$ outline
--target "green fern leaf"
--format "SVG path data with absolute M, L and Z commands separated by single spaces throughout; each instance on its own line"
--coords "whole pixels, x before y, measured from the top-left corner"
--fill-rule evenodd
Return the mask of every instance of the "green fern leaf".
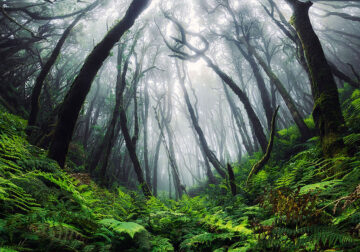
M 100 221 L 99 222 L 99 223 L 112 230 L 117 233 L 121 234 L 125 233 L 129 235 L 132 238 L 134 238 L 135 234 L 145 231 L 147 230 L 142 226 L 136 223 L 132 222 L 121 222 L 114 219 L 104 219 Z

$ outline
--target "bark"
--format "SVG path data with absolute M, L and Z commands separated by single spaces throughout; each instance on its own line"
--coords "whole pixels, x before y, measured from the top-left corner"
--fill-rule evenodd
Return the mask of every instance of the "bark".
M 275 18 L 273 10 L 271 13 L 265 6 L 263 6 L 265 10 L 279 28 L 289 39 L 293 41 L 296 47 L 296 58 L 299 63 L 306 73 L 310 83 L 312 82 L 311 75 L 305 58 L 304 51 L 297 33 L 296 33 L 295 29 L 291 26 L 282 13 L 279 9 L 276 3 L 272 0 L 268 0 L 272 8 L 276 10 L 280 18 L 280 21 Z
M 86 151 L 87 149 L 87 144 L 89 139 L 90 133 L 90 126 L 92 113 L 96 102 L 98 97 L 97 98 L 100 88 L 100 77 L 97 82 L 96 91 L 95 90 L 94 96 L 90 103 L 89 107 L 86 114 L 84 130 L 83 142 L 83 146 Z
M 218 66 L 213 64 L 213 63 L 208 57 L 204 56 L 203 57 L 206 62 L 207 62 L 209 67 L 213 69 L 213 70 L 230 88 L 238 97 L 243 104 L 245 109 L 252 124 L 254 131 L 255 135 L 259 142 L 262 150 L 265 154 L 267 144 L 266 137 L 264 133 L 263 128 L 258 117 L 257 116 L 247 96 L 230 77 L 221 70 Z
M 313 29 L 309 17 L 308 12 L 313 2 L 302 2 L 295 0 L 286 0 L 293 9 L 292 23 L 296 30 L 302 43 L 309 69 L 311 74 L 313 95 L 315 103 L 313 113 L 314 122 L 319 130 L 321 143 L 323 152 L 326 157 L 333 157 L 344 152 L 344 144 L 342 136 L 345 130 L 345 124 L 340 107 L 338 91 L 330 68 L 325 57 L 320 41 Z
M 127 125 L 127 117 L 125 112 L 123 108 L 121 108 L 120 111 L 120 120 L 121 130 L 124 137 L 127 149 L 130 157 L 133 164 L 134 170 L 137 176 L 137 178 L 143 192 L 144 196 L 148 198 L 152 196 L 152 194 L 144 178 L 140 163 L 136 153 L 136 148 L 133 143 L 132 139 L 130 136 L 129 131 Z
M 294 100 L 292 98 L 280 80 L 272 70 L 270 66 L 268 66 L 257 52 L 249 45 L 249 50 L 251 50 L 267 75 L 271 81 L 276 87 L 278 91 L 282 97 L 286 105 L 289 110 L 292 117 L 296 124 L 299 129 L 302 139 L 302 140 L 306 140 L 310 138 L 312 134 L 311 133 L 309 129 L 305 123 L 303 118 L 299 111 L 298 110 Z
M 203 132 L 199 124 L 193 108 L 191 104 L 189 96 L 185 86 L 185 76 L 182 77 L 180 71 L 178 64 L 176 64 L 180 84 L 183 92 L 184 98 L 185 101 L 187 106 L 193 126 L 198 136 L 201 145 L 208 159 L 213 165 L 216 171 L 224 178 L 226 177 L 226 174 L 221 164 L 209 147 Z
M 175 158 L 174 145 L 172 135 L 172 133 L 170 129 L 168 117 L 164 119 L 164 125 L 167 132 L 169 144 L 166 143 L 166 141 L 164 133 L 160 124 L 160 120 L 159 116 L 156 111 L 155 111 L 159 129 L 160 129 L 160 133 L 162 138 L 163 144 L 165 148 L 169 161 L 170 166 L 171 168 L 171 172 L 173 179 L 175 190 L 176 199 L 181 199 L 182 195 L 182 192 L 180 178 L 178 169 L 177 164 Z M 170 174 L 169 172 L 169 176 L 170 178 Z M 170 108 L 169 106 L 168 109 Z
M 59 163 L 60 167 L 64 167 L 69 144 L 74 130 L 75 124 L 82 106 L 91 86 L 92 82 L 103 63 L 108 56 L 115 43 L 119 41 L 123 34 L 134 24 L 135 20 L 147 6 L 150 0 L 133 0 L 128 9 L 123 19 L 113 27 L 99 44 L 94 49 L 87 58 L 79 73 L 66 96 L 62 105 L 54 135 L 49 150 L 48 156 Z
M 232 195 L 235 196 L 237 193 L 235 181 L 235 176 L 232 168 L 230 164 L 228 162 L 227 167 L 229 179 L 229 183 Z
M 271 123 L 272 109 L 273 111 L 272 104 L 270 98 L 269 93 L 266 88 L 265 82 L 261 74 L 259 67 L 254 58 L 252 50 L 248 52 L 250 53 L 246 53 L 237 42 L 236 44 L 237 47 L 249 64 L 254 74 L 255 79 L 259 90 L 263 108 L 266 116 L 268 129 L 270 129 Z
M 28 124 L 27 135 L 31 135 L 32 131 L 32 127 L 36 125 L 37 118 L 40 107 L 39 101 L 42 88 L 45 80 L 51 69 L 55 63 L 60 53 L 61 49 L 74 26 L 78 23 L 85 13 L 82 13 L 74 19 L 74 20 L 66 29 L 57 43 L 54 49 L 49 58 L 42 68 L 37 78 L 34 86 L 32 91 L 31 100 L 31 109 L 30 114 L 28 120 Z
M 146 180 L 148 184 L 150 187 L 151 189 L 151 175 L 149 163 L 148 152 L 148 128 L 147 130 L 148 124 L 148 119 L 149 105 L 150 101 L 149 96 L 148 84 L 149 83 L 145 82 L 144 93 L 144 116 L 143 120 L 144 128 L 144 135 L 143 139 L 144 151 L 144 165 L 146 176 Z M 155 176 L 155 175 L 156 174 L 152 175 Z
M 157 194 L 157 190 L 158 174 L 158 163 L 159 155 L 161 144 L 161 134 L 160 134 L 156 144 L 155 153 L 152 168 L 153 166 L 153 175 L 152 182 L 153 190 L 153 194 L 156 198 Z M 162 122 L 161 127 L 163 127 L 163 123 Z
M 234 117 L 236 124 L 241 135 L 243 140 L 244 145 L 249 155 L 252 155 L 254 151 L 250 138 L 246 129 L 245 123 L 244 123 L 242 119 L 241 114 L 238 107 L 237 107 L 224 83 L 223 84 L 223 85 L 227 101 L 228 101 L 230 108 L 231 111 Z
M 256 175 L 264 166 L 268 161 L 270 159 L 270 155 L 272 151 L 273 143 L 275 135 L 276 127 L 276 118 L 279 108 L 278 106 L 273 115 L 271 125 L 271 130 L 270 137 L 266 152 L 263 156 L 252 168 L 247 179 L 246 183 L 247 185 L 253 175 Z

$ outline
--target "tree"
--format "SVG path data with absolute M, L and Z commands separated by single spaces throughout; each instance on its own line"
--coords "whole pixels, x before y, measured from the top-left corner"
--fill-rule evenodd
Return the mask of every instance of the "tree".
M 313 117 L 316 125 L 319 130 L 322 149 L 326 157 L 332 157 L 344 153 L 344 144 L 342 136 L 345 130 L 345 123 L 342 114 L 339 101 L 338 90 L 328 63 L 326 59 L 320 42 L 312 27 L 309 17 L 308 12 L 313 2 L 301 2 L 297 0 L 286 0 L 293 10 L 293 15 L 291 19 L 291 22 L 295 28 L 300 38 L 310 72 L 312 81 L 311 84 L 315 103 L 313 111 Z
M 48 156 L 56 160 L 62 168 L 64 166 L 69 144 L 71 140 L 77 118 L 86 97 L 90 89 L 92 82 L 96 75 L 102 64 L 108 56 L 115 43 L 119 41 L 123 34 L 134 24 L 135 20 L 147 6 L 151 0 L 133 0 L 128 9 L 123 19 L 115 25 L 89 55 L 85 61 L 78 75 L 74 81 L 62 104 L 58 117 L 59 117 L 52 141 L 50 145 Z
M 179 30 L 181 35 L 181 39 L 175 38 L 176 43 L 180 43 L 181 45 L 186 47 L 194 53 L 191 55 L 182 51 L 175 46 L 171 46 L 164 38 L 164 40 L 168 48 L 176 54 L 172 56 L 178 57 L 183 60 L 192 60 L 202 58 L 208 65 L 229 87 L 238 97 L 243 104 L 250 120 L 257 139 L 258 139 L 262 150 L 265 154 L 267 144 L 266 137 L 259 119 L 256 114 L 252 106 L 248 97 L 239 87 L 233 80 L 233 79 L 224 72 L 216 65 L 213 62 L 205 53 L 208 49 L 209 45 L 208 41 L 201 35 L 186 31 L 178 21 L 169 15 L 165 14 L 165 16 L 174 23 Z M 186 38 L 186 33 L 199 38 L 206 46 L 202 49 L 198 49 L 193 46 L 188 42 Z
M 49 58 L 44 65 L 41 70 L 37 78 L 34 86 L 32 91 L 31 100 L 31 107 L 30 114 L 28 120 L 28 127 L 27 134 L 30 136 L 33 130 L 33 128 L 36 124 L 38 114 L 40 106 L 39 102 L 41 92 L 43 85 L 43 83 L 54 64 L 60 53 L 62 47 L 70 33 L 72 29 L 80 20 L 84 16 L 85 12 L 83 12 L 75 18 L 73 22 L 67 27 L 59 40 Z
M 205 153 L 208 159 L 213 165 L 216 171 L 224 178 L 226 177 L 226 172 L 225 174 L 224 168 L 214 154 L 209 148 L 203 132 L 198 122 L 198 118 L 196 116 L 193 108 L 191 104 L 189 96 L 185 86 L 185 75 L 182 76 L 177 62 L 176 61 L 177 72 L 179 80 L 187 107 L 193 126 L 198 136 L 202 149 Z M 213 183 L 214 179 L 210 174 L 209 174 L 209 180 L 210 178 Z

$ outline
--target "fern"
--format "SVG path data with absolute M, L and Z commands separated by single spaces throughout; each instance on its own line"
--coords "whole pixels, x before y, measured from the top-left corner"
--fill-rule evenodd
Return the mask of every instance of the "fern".
M 99 223 L 112 231 L 119 234 L 128 234 L 132 239 L 138 233 L 140 233 L 146 231 L 144 227 L 136 223 L 132 222 L 120 222 L 114 219 L 104 219 L 100 221 L 99 222 Z
M 180 248 L 185 249 L 194 249 L 199 251 L 200 250 L 202 251 L 207 249 L 211 249 L 218 248 L 220 244 L 226 244 L 226 242 L 238 238 L 232 233 L 220 233 L 222 234 L 210 233 L 206 232 L 194 236 L 194 235 L 191 234 L 187 236 L 191 237 L 185 240 L 181 243 Z
M 18 250 L 13 249 L 10 247 L 0 247 L 0 252 L 17 252 Z
M 167 238 L 165 238 L 158 236 L 156 236 L 151 239 L 152 247 L 152 252 L 170 252 L 174 251 L 174 248 L 170 242 L 171 241 Z

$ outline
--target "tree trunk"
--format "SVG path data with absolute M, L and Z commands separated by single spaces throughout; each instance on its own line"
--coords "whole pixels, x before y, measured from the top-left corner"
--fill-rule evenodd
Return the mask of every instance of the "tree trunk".
M 176 199 L 180 198 L 181 200 L 182 194 L 181 183 L 178 168 L 175 157 L 173 138 L 173 136 L 170 128 L 171 114 L 170 109 L 171 111 L 171 99 L 172 87 L 170 86 L 168 90 L 168 105 L 167 109 L 168 109 L 166 118 L 163 117 L 163 120 L 164 124 L 168 137 L 168 144 L 167 144 L 163 129 L 163 125 L 162 127 L 159 116 L 157 111 L 155 111 L 155 116 L 157 121 L 164 147 L 165 148 L 168 159 L 170 166 L 174 184 Z M 161 114 L 164 115 L 165 111 L 161 110 Z
M 312 134 L 311 133 L 309 129 L 305 123 L 303 118 L 296 106 L 294 101 L 287 91 L 282 83 L 272 70 L 264 61 L 251 45 L 248 45 L 249 50 L 251 50 L 261 66 L 269 78 L 270 80 L 276 87 L 283 99 L 286 105 L 289 110 L 292 117 L 296 124 L 299 129 L 302 139 L 302 140 L 306 140 L 310 138 Z
M 125 89 L 126 84 L 125 82 L 125 78 L 129 62 L 129 59 L 132 53 L 134 47 L 136 43 L 136 39 L 129 53 L 124 64 L 123 73 L 121 70 L 123 55 L 125 48 L 124 44 L 118 46 L 117 62 L 118 70 L 117 77 L 115 95 L 116 93 L 116 99 L 110 123 L 108 127 L 102 144 L 101 149 L 99 147 L 100 157 L 103 152 L 105 153 L 102 166 L 100 170 L 100 174 L 101 178 L 105 179 L 108 160 L 111 150 L 115 141 L 114 137 L 116 125 L 120 115 L 120 109 L 122 98 L 123 93 Z M 92 169 L 96 168 L 97 163 L 91 167 Z M 94 161 L 99 163 L 100 158 Z
M 176 199 L 181 199 L 182 195 L 180 176 L 175 156 L 174 146 L 173 137 L 170 127 L 169 122 L 165 121 L 165 127 L 168 137 L 168 145 L 166 145 L 166 142 L 163 143 L 167 146 L 164 147 L 168 149 L 168 155 L 170 162 L 170 166 L 172 170 L 172 173 L 174 185 L 176 192 Z M 165 141 L 165 138 L 163 138 L 164 140 Z
M 259 90 L 263 108 L 266 116 L 268 129 L 270 130 L 271 124 L 272 110 L 273 110 L 268 90 L 266 88 L 265 82 L 262 76 L 258 65 L 253 57 L 253 53 L 252 51 L 248 51 L 248 53 L 245 52 L 237 42 L 236 45 L 237 47 L 249 64 L 254 74 L 255 79 Z
M 161 134 L 160 134 L 156 144 L 155 153 L 153 163 L 153 179 L 152 177 L 153 194 L 156 198 L 157 195 L 157 191 L 158 173 L 158 163 L 159 155 L 161 144 Z M 162 122 L 161 127 L 163 127 L 163 123 Z
M 133 164 L 134 169 L 137 176 L 138 181 L 145 196 L 145 197 L 149 197 L 152 195 L 150 190 L 144 178 L 140 163 L 137 156 L 136 152 L 136 148 L 134 145 L 132 140 L 133 140 L 130 136 L 129 131 L 127 125 L 127 119 L 126 114 L 123 108 L 121 106 L 120 113 L 120 120 L 121 130 L 125 140 L 126 146 Z
M 344 144 L 342 136 L 345 130 L 345 125 L 340 106 L 338 92 L 331 70 L 326 59 L 320 42 L 312 27 L 308 13 L 309 9 L 312 5 L 312 2 L 302 2 L 295 0 L 285 0 L 289 3 L 293 10 L 292 24 L 293 24 L 298 34 L 302 44 L 309 69 L 311 74 L 313 95 L 315 103 L 313 111 L 313 115 L 314 121 L 319 130 L 321 143 L 323 152 L 326 157 L 333 157 L 344 152 Z
M 255 135 L 259 142 L 262 150 L 265 154 L 266 151 L 267 143 L 266 137 L 264 133 L 263 128 L 258 117 L 257 116 L 248 98 L 245 93 L 241 90 L 231 78 L 221 70 L 218 66 L 214 65 L 210 58 L 203 56 L 204 60 L 208 63 L 209 67 L 213 69 L 216 74 L 227 84 L 238 97 L 243 104 L 253 127 Z
M 230 94 L 224 83 L 223 84 L 223 85 L 227 101 L 228 101 L 230 108 L 231 111 L 233 115 L 237 126 L 239 130 L 243 140 L 244 145 L 249 155 L 252 155 L 254 151 L 251 141 L 247 132 L 245 124 L 241 118 L 241 114 L 239 110 L 239 108 L 237 108 L 235 103 L 230 95 Z
M 180 70 L 178 64 L 176 64 L 179 78 L 179 81 L 183 92 L 185 101 L 192 121 L 193 126 L 195 129 L 199 138 L 199 140 L 206 155 L 209 160 L 213 165 L 217 172 L 224 178 L 226 177 L 226 174 L 221 164 L 214 154 L 210 149 L 208 146 L 206 139 L 202 130 L 195 115 L 194 110 L 191 104 L 185 85 L 184 80 L 185 82 L 185 76 L 181 77 Z
M 237 192 L 236 191 L 235 176 L 232 168 L 230 164 L 228 162 L 227 167 L 228 171 L 229 183 L 232 195 L 235 196 Z
M 48 156 L 59 163 L 60 167 L 64 167 L 69 144 L 71 140 L 77 118 L 86 97 L 90 89 L 92 82 L 103 63 L 108 56 L 115 43 L 119 41 L 123 34 L 134 24 L 135 20 L 147 6 L 150 0 L 133 0 L 128 9 L 123 19 L 112 28 L 98 45 L 94 49 L 87 58 L 78 75 L 74 81 L 62 104 L 56 128 L 49 150 Z
M 30 136 L 33 130 L 30 128 L 36 126 L 36 122 L 40 106 L 39 101 L 42 88 L 45 80 L 47 76 L 57 59 L 60 53 L 61 49 L 70 33 L 73 27 L 78 23 L 85 13 L 82 13 L 76 17 L 74 21 L 68 26 L 57 43 L 51 55 L 45 64 L 42 68 L 40 73 L 37 78 L 32 92 L 31 99 L 31 109 L 28 121 L 28 125 L 27 134 Z
M 149 83 L 145 82 L 144 93 L 144 119 L 143 117 L 144 131 L 143 141 L 144 149 L 144 165 L 146 176 L 146 180 L 151 190 L 151 175 L 149 163 L 148 154 L 148 130 L 147 128 L 148 124 L 148 120 L 149 102 L 150 104 L 149 95 L 148 84 Z
M 84 130 L 83 142 L 83 146 L 86 151 L 87 149 L 87 145 L 90 134 L 90 127 L 92 112 L 94 108 L 96 100 L 97 100 L 100 87 L 100 77 L 98 78 L 96 90 L 94 94 L 94 96 L 90 103 L 89 107 L 86 114 Z

